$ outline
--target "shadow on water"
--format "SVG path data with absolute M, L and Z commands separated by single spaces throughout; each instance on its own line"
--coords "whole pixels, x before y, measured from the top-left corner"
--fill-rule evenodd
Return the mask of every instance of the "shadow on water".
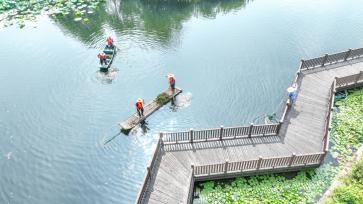
M 182 23 L 194 16 L 201 16 L 207 18 L 215 18 L 220 13 L 225 13 L 241 9 L 251 0 L 216 0 L 184 1 L 171 1 L 149 0 L 109 0 L 101 5 L 92 13 L 87 13 L 82 17 L 89 19 L 88 23 L 83 23 L 74 21 L 74 14 L 63 15 L 59 15 L 53 18 L 56 23 L 63 31 L 78 39 L 82 42 L 91 47 L 95 47 L 99 39 L 103 39 L 107 34 L 105 29 L 110 28 L 115 32 L 126 34 L 142 35 L 146 37 L 146 40 L 150 40 L 155 41 L 165 46 L 172 42 L 173 36 L 178 36 L 182 27 Z
M 148 124 L 146 120 L 143 120 L 141 123 L 134 128 L 129 131 L 128 134 L 130 136 L 139 136 L 144 135 L 151 129 L 148 126 Z
M 144 120 L 138 125 L 134 128 L 128 131 L 122 130 L 118 125 L 117 128 L 118 132 L 115 134 L 114 135 L 115 129 L 113 126 L 109 131 L 111 132 L 112 131 L 113 133 L 110 137 L 106 136 L 103 137 L 102 142 L 103 146 L 105 146 L 111 142 L 119 136 L 139 136 L 146 135 L 146 134 L 150 129 L 148 126 L 148 125 L 147 121 Z

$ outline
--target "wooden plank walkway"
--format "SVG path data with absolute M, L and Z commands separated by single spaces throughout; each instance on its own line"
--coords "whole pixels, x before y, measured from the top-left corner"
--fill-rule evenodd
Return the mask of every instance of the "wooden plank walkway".
M 297 79 L 298 89 L 298 95 L 296 101 L 286 114 L 280 126 L 275 129 L 277 134 L 271 134 L 266 136 L 259 134 L 252 136 L 246 133 L 248 127 L 241 127 L 246 137 L 224 139 L 225 129 L 213 132 L 212 141 L 206 139 L 202 142 L 193 142 L 195 132 L 184 132 L 179 136 L 189 142 L 178 142 L 170 143 L 170 137 L 176 137 L 175 134 L 164 134 L 169 137 L 164 139 L 165 143 L 159 140 L 160 148 L 154 156 L 152 164 L 148 170 L 146 179 L 135 203 L 190 203 L 191 192 L 195 179 L 200 180 L 215 178 L 222 174 L 227 177 L 227 171 L 232 171 L 239 168 L 246 169 L 253 169 L 252 174 L 257 174 L 259 169 L 266 169 L 261 173 L 295 170 L 319 166 L 325 155 L 325 144 L 327 127 L 330 123 L 330 108 L 332 93 L 331 87 L 335 77 L 342 77 L 362 73 L 363 69 L 363 58 L 343 60 L 313 69 L 308 69 L 306 64 L 302 63 Z M 325 56 L 314 63 L 327 63 L 330 58 Z M 236 174 L 228 174 L 232 176 L 239 174 L 248 175 L 248 170 L 244 173 L 236 170 Z M 347 53 L 336 55 L 345 58 Z M 359 79 L 363 83 L 363 73 Z M 201 176 L 207 171 L 207 176 Z M 218 140 L 217 133 L 221 135 Z M 279 159 L 267 159 L 275 157 Z
M 144 117 L 139 117 L 137 112 L 136 112 L 133 114 L 127 119 L 119 124 L 122 130 L 126 132 L 131 130 L 133 128 L 138 124 L 143 121 L 153 113 L 165 104 L 159 104 L 156 102 L 156 98 L 144 106 Z M 176 87 L 175 90 L 174 96 L 172 95 L 172 91 L 169 87 L 169 89 L 164 92 L 170 96 L 168 97 L 175 97 L 181 93 L 182 91 L 181 89 Z M 168 103 L 170 101 L 169 99 Z

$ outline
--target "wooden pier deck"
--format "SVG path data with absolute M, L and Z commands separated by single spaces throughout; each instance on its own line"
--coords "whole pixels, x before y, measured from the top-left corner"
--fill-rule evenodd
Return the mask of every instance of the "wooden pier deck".
M 363 85 L 363 49 L 358 49 L 304 61 L 301 64 L 294 81 L 298 84 L 298 94 L 296 102 L 291 106 L 287 105 L 279 123 L 267 125 L 250 125 L 238 127 L 223 127 L 207 130 L 193 130 L 175 133 L 161 133 L 153 156 L 145 174 L 145 178 L 138 195 L 136 203 L 191 203 L 194 183 L 196 181 L 234 177 L 240 175 L 262 174 L 272 172 L 282 172 L 298 170 L 319 166 L 324 159 L 328 150 L 331 115 L 335 91 L 342 89 Z
M 157 100 L 155 99 L 153 100 L 144 106 L 144 117 L 139 117 L 136 111 L 134 114 L 133 114 L 127 119 L 119 124 L 122 130 L 127 132 L 128 131 L 135 127 L 138 124 L 143 121 L 147 118 L 153 113 L 165 104 L 159 104 L 155 101 Z M 164 92 L 170 96 L 168 97 L 175 97 L 181 93 L 182 91 L 182 89 L 176 87 L 174 92 L 175 92 L 173 96 L 172 95 L 172 91 L 169 87 L 169 89 Z M 169 99 L 168 103 L 170 101 Z

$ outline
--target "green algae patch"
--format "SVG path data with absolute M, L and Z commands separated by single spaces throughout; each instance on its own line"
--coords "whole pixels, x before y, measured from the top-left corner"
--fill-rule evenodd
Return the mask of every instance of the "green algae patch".
M 282 175 L 274 174 L 258 176 L 254 176 L 246 178 L 237 178 L 231 181 L 212 181 L 201 183 L 196 185 L 196 192 L 200 193 L 200 198 L 195 200 L 195 203 L 241 203 L 263 203 L 274 204 L 287 203 L 291 204 L 306 203 L 316 203 L 322 195 L 335 179 L 342 168 L 351 158 L 352 155 L 363 142 L 363 89 L 347 90 L 347 98 L 336 98 L 336 101 L 333 116 L 332 129 L 330 139 L 331 144 L 329 157 L 325 163 L 316 169 L 301 171 L 295 176 L 288 178 Z M 354 175 L 349 177 L 349 182 L 356 186 L 343 186 L 337 189 L 332 203 L 362 203 L 362 186 L 357 184 L 363 180 L 363 164 L 359 164 L 356 168 Z

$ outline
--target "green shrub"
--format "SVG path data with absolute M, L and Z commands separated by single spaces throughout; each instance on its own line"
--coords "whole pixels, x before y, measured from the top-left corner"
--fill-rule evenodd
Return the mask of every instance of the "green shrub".
M 345 185 L 337 188 L 333 191 L 333 195 L 332 196 L 327 202 L 327 204 L 362 204 L 363 202 L 363 193 L 362 186 L 358 185 Z
M 363 190 L 363 157 L 360 161 L 355 164 L 352 170 L 352 172 L 350 176 L 349 175 L 349 180 L 346 182 L 352 182 L 358 185 L 361 185 L 362 187 L 362 192 Z

